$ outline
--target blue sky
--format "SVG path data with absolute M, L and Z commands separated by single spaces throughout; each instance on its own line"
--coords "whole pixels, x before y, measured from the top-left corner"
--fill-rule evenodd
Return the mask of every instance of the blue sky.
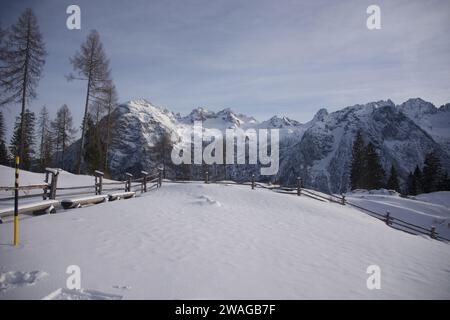
M 49 53 L 42 78 L 38 88 L 38 99 L 32 101 L 30 108 L 37 112 L 44 103 L 53 114 L 64 103 L 68 103 L 78 126 L 82 116 L 85 91 L 85 82 L 67 82 L 64 76 L 72 71 L 69 61 L 92 28 L 98 30 L 108 56 L 121 101 L 144 97 L 155 104 L 185 114 L 199 105 L 215 111 L 227 107 L 263 120 L 275 114 L 288 116 L 302 122 L 310 120 L 317 110 L 324 107 L 331 111 L 350 105 L 389 98 L 398 104 L 411 97 L 422 97 L 438 106 L 450 100 L 450 1 L 374 1 L 356 0 L 352 1 L 228 0 L 196 0 L 126 1 L 0 0 L 0 20 L 3 27 L 10 26 L 27 6 L 35 10 Z M 66 25 L 66 7 L 74 3 L 81 7 L 81 30 L 67 30 Z M 381 7 L 381 30 L 367 30 L 366 25 L 366 9 L 372 3 Z M 4 112 L 9 130 L 15 117 L 19 112 L 19 106 L 11 105 Z

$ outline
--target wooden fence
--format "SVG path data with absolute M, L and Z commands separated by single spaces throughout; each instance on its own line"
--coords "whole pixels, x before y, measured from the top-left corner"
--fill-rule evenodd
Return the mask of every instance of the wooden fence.
M 100 171 L 95 171 L 93 184 L 62 187 L 58 186 L 59 169 L 46 168 L 45 173 L 44 184 L 30 185 L 19 185 L 16 187 L 0 187 L 0 191 L 14 191 L 14 196 L 0 198 L 0 202 L 4 202 L 13 200 L 18 203 L 25 199 L 36 198 L 42 198 L 43 201 L 28 203 L 9 208 L 0 209 L 0 223 L 2 222 L 1 218 L 5 216 L 16 214 L 16 211 L 25 212 L 39 212 L 44 211 L 53 213 L 55 203 L 62 205 L 61 201 L 56 201 L 56 199 L 84 196 L 85 200 L 87 195 L 93 195 L 97 196 L 106 195 L 113 200 L 121 198 L 129 198 L 131 192 L 134 194 L 139 191 L 143 193 L 150 191 L 161 186 L 162 182 L 162 172 L 159 170 L 151 174 L 145 171 L 141 172 L 142 176 L 138 178 L 134 178 L 132 174 L 126 173 L 126 180 L 118 181 L 105 182 L 103 178 L 104 174 Z M 35 190 L 42 190 L 41 192 L 30 194 L 19 195 L 18 191 L 32 191 Z M 95 197 L 92 197 L 92 203 L 98 203 Z M 47 204 L 49 210 L 43 210 L 46 206 L 43 204 Z M 76 202 L 76 197 L 73 202 Z
M 89 185 L 82 185 L 63 187 L 58 187 L 58 179 L 60 170 L 47 168 L 45 172 L 45 179 L 43 184 L 31 185 L 19 185 L 18 189 L 21 191 L 42 190 L 42 193 L 19 195 L 18 200 L 31 198 L 54 199 L 61 196 L 67 197 L 79 195 L 87 195 L 89 194 L 100 195 L 106 192 L 119 191 L 129 192 L 133 190 L 138 192 L 137 188 L 142 193 L 146 192 L 156 187 L 160 187 L 162 182 L 161 171 L 151 174 L 142 170 L 142 176 L 139 178 L 133 178 L 132 174 L 126 172 L 126 180 L 121 181 L 105 182 L 103 180 L 104 174 L 100 171 L 95 171 L 93 184 Z M 16 187 L 4 187 L 0 186 L 0 191 L 14 191 Z M 0 202 L 14 200 L 14 196 L 8 197 L 1 197 Z M 61 193 L 61 191 L 74 191 L 72 192 L 67 192 Z
M 94 176 L 94 182 L 92 185 L 61 187 L 58 187 L 58 183 L 59 169 L 53 169 L 47 168 L 45 174 L 45 180 L 44 184 L 35 185 L 19 186 L 18 190 L 42 190 L 43 192 L 39 194 L 20 195 L 17 200 L 40 197 L 44 200 L 55 200 L 58 196 L 69 197 L 92 194 L 95 195 L 101 195 L 110 192 L 114 192 L 121 191 L 126 192 L 139 191 L 143 193 L 162 186 L 162 171 L 160 170 L 151 174 L 145 171 L 141 171 L 141 177 L 135 179 L 131 173 L 126 173 L 126 179 L 122 181 L 103 182 L 104 173 L 100 171 L 95 171 Z M 361 206 L 346 200 L 345 195 L 335 195 L 326 193 L 308 188 L 304 188 L 301 178 L 297 178 L 297 186 L 286 186 L 265 184 L 255 181 L 254 174 L 249 182 L 220 181 L 211 181 L 209 174 L 206 170 L 204 177 L 204 183 L 228 183 L 243 185 L 250 185 L 251 189 L 262 188 L 271 190 L 275 192 L 307 197 L 315 200 L 334 203 L 342 205 L 350 205 L 373 217 L 383 221 L 390 227 L 413 234 L 423 234 L 437 240 L 450 242 L 450 239 L 441 236 L 436 232 L 436 228 L 432 226 L 428 229 L 423 227 L 392 216 L 391 212 L 388 211 L 384 214 L 370 210 Z M 14 191 L 16 187 L 0 187 L 0 191 Z M 0 201 L 9 201 L 15 199 L 15 196 L 0 198 Z M 166 180 L 173 183 L 186 183 L 191 181 L 175 180 Z M 68 192 L 60 193 L 63 191 L 70 191 Z

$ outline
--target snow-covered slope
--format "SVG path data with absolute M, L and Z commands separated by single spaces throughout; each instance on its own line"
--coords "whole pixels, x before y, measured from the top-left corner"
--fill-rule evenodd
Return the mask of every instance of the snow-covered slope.
M 450 193 L 446 191 L 439 191 L 441 192 L 436 192 L 421 194 L 414 197 L 411 197 L 422 201 L 441 205 L 450 209 Z
M 0 225 L 0 273 L 0 299 L 13 298 L 47 298 L 200 299 L 300 299 L 311 298 L 388 299 L 450 299 L 450 252 L 448 244 L 420 236 L 411 235 L 388 227 L 383 223 L 348 206 L 326 203 L 307 198 L 277 193 L 263 189 L 251 190 L 249 186 L 164 183 L 162 188 L 138 198 L 65 211 L 22 221 L 20 225 L 20 245 L 16 248 L 9 246 L 13 229 L 11 224 Z M 76 292 L 65 289 L 68 276 L 66 270 L 72 264 L 81 268 L 81 287 L 85 290 Z M 381 270 L 381 290 L 368 290 L 365 284 L 369 276 L 366 272 L 369 265 L 378 265 Z

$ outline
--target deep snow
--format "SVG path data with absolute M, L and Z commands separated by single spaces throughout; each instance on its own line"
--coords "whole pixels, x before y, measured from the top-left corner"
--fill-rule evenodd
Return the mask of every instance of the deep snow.
M 162 187 L 137 198 L 106 203 L 78 209 L 59 210 L 57 214 L 40 216 L 20 221 L 20 246 L 11 246 L 13 228 L 11 223 L 0 224 L 0 298 L 110 299 L 269 299 L 342 298 L 346 299 L 425 298 L 450 299 L 450 245 L 424 236 L 415 236 L 387 227 L 384 223 L 350 207 L 261 189 L 253 190 L 248 186 L 195 183 L 178 184 L 164 183 Z M 66 290 L 66 267 L 77 264 L 81 269 L 82 292 Z M 373 263 L 381 267 L 381 290 L 368 290 L 366 268 Z M 14 281 L 25 278 L 29 281 Z

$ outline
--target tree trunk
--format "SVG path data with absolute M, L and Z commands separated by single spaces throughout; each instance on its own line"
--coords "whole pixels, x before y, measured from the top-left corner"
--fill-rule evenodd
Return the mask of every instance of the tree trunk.
M 106 142 L 105 149 L 105 153 L 104 168 L 104 172 L 106 172 L 108 167 L 108 154 L 109 148 L 110 130 L 110 124 L 111 106 L 111 93 L 109 97 L 108 107 L 107 126 Z
M 42 123 L 41 133 L 40 150 L 40 161 L 42 169 L 44 166 L 44 162 L 45 162 L 43 158 L 43 154 L 44 146 L 43 148 L 44 142 L 44 138 L 45 128 L 46 122 Z
M 62 145 L 62 159 L 61 166 L 63 170 L 64 168 L 65 152 L 66 134 L 66 114 L 64 114 L 63 127 Z
M 89 102 L 90 88 L 92 75 L 94 48 L 94 42 L 93 44 L 92 42 L 90 50 L 91 48 L 89 63 L 89 73 L 87 87 L 87 91 L 85 103 L 85 107 L 83 120 L 82 125 L 82 129 L 80 145 L 77 168 L 77 173 L 80 174 L 81 172 L 81 160 L 83 156 L 84 148 L 85 131 L 86 127 L 86 120 L 88 109 Z
M 24 66 L 24 72 L 22 92 L 22 100 L 21 113 L 20 136 L 20 143 L 19 150 L 18 154 L 20 158 L 20 165 L 23 169 L 24 165 L 23 157 L 24 149 L 25 126 L 25 115 L 26 95 L 27 79 L 29 59 L 29 54 L 30 32 L 30 22 L 28 19 L 27 32 L 27 37 L 26 56 Z

